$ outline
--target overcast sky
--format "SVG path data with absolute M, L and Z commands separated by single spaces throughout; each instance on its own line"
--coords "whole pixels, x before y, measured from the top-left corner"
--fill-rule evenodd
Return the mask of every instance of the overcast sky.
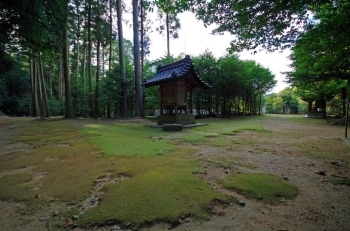
M 227 53 L 226 50 L 229 46 L 231 40 L 233 40 L 233 36 L 228 34 L 222 35 L 212 35 L 211 32 L 214 27 L 205 28 L 202 22 L 196 20 L 194 15 L 188 11 L 179 15 L 181 25 L 181 29 L 179 32 L 179 38 L 175 40 L 170 40 L 170 53 L 176 56 L 181 53 L 188 54 L 191 56 L 195 56 L 203 53 L 207 49 L 211 51 L 215 56 L 217 58 L 223 56 Z M 271 53 L 262 52 L 252 55 L 250 50 L 240 53 L 240 57 L 244 60 L 248 59 L 253 60 L 265 67 L 270 69 L 275 76 L 275 78 L 278 82 L 276 87 L 271 91 L 276 93 L 288 86 L 284 81 L 285 76 L 280 73 L 291 69 L 287 66 L 291 63 L 288 58 L 290 51 L 286 50 L 281 53 L 277 52 Z M 166 55 L 166 37 L 159 34 L 155 29 L 158 26 L 159 22 L 153 19 L 154 24 L 153 25 L 154 29 L 151 35 L 151 53 L 149 57 L 150 60 L 157 59 Z M 126 28 L 124 34 L 125 38 L 133 41 L 132 33 L 132 29 Z

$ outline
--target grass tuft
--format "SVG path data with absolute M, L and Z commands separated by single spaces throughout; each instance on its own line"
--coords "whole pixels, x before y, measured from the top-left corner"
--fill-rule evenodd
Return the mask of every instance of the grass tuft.
M 345 177 L 338 176 L 332 175 L 330 178 L 330 182 L 335 185 L 345 185 L 350 186 L 350 179 Z
M 296 197 L 298 193 L 298 191 L 296 187 L 284 181 L 284 180 L 277 176 L 269 174 L 257 173 L 243 173 L 241 174 L 231 174 L 227 177 L 219 181 L 226 188 L 231 189 L 246 196 L 250 198 L 261 198 L 261 200 L 269 204 L 274 204 L 278 203 L 280 199 L 292 199 Z

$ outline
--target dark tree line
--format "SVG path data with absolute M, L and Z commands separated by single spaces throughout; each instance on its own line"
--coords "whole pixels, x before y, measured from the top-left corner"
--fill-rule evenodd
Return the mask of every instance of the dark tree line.
M 252 68 L 258 65 L 251 62 L 240 61 L 233 53 L 245 49 L 252 49 L 256 52 L 262 49 L 271 51 L 293 46 L 293 65 L 294 71 L 288 74 L 290 82 L 294 85 L 303 86 L 320 81 L 337 80 L 349 80 L 349 72 L 349 2 L 345 0 L 330 1 L 326 0 L 320 1 L 304 0 L 295 2 L 258 0 L 254 1 L 223 0 L 213 1 L 160 0 L 150 1 L 132 1 L 133 26 L 134 38 L 133 44 L 123 39 L 122 19 L 127 7 L 121 0 L 57 0 L 53 1 L 35 0 L 2 0 L 0 4 L 0 41 L 1 69 L 0 79 L 1 99 L 1 110 L 11 114 L 26 114 L 30 111 L 32 115 L 44 117 L 63 113 L 68 118 L 73 118 L 77 115 L 97 118 L 103 115 L 110 116 L 114 115 L 125 116 L 131 115 L 144 116 L 143 102 L 152 95 L 143 96 L 142 80 L 152 73 L 145 57 L 149 52 L 150 32 L 148 14 L 157 8 L 162 19 L 158 31 L 166 35 L 168 55 L 170 57 L 170 39 L 178 36 L 177 32 L 181 25 L 176 15 L 186 10 L 192 11 L 205 25 L 216 24 L 217 28 L 213 32 L 219 34 L 227 32 L 236 35 L 236 40 L 232 42 L 229 50 L 232 54 L 216 60 L 212 66 L 207 66 L 200 60 L 209 54 L 202 54 L 195 62 L 202 78 L 208 81 L 213 87 L 210 91 L 197 94 L 195 102 L 197 108 L 209 112 L 221 113 L 227 116 L 240 113 L 253 114 L 260 109 L 261 95 L 271 88 L 271 83 L 261 82 L 265 78 L 256 78 L 258 71 L 260 76 L 266 76 L 264 68 Z
M 262 96 L 274 87 L 276 83 L 274 76 L 269 69 L 265 68 L 251 60 L 240 60 L 238 55 L 227 55 L 218 59 L 215 58 L 212 53 L 207 51 L 194 59 L 195 67 L 200 77 L 212 86 L 210 90 L 194 93 L 194 102 L 197 113 L 211 116 L 215 114 L 220 114 L 225 117 L 229 117 L 233 115 L 250 115 L 261 114 L 262 102 Z

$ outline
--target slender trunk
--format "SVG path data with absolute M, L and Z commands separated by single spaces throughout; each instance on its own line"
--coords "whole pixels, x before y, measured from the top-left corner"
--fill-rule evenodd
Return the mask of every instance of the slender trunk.
M 261 115 L 261 108 L 262 98 L 262 94 L 260 94 L 259 99 L 259 115 Z
M 166 13 L 166 22 L 167 38 L 167 56 L 170 56 L 170 38 L 169 23 L 169 15 L 170 14 Z
M 140 6 L 141 4 L 140 12 L 141 16 L 140 14 L 141 29 L 140 27 L 141 34 L 140 36 L 141 42 L 140 40 L 141 48 L 141 70 L 143 74 L 144 68 L 144 10 L 143 1 L 145 0 L 140 0 Z
M 49 117 L 51 116 L 48 103 L 48 99 L 46 89 L 44 78 L 44 75 L 42 62 L 40 52 L 39 54 L 39 59 L 41 74 L 41 79 L 40 79 L 42 83 L 43 94 L 43 98 L 45 103 L 46 112 L 46 116 Z
M 63 100 L 63 90 L 62 92 L 63 87 L 62 82 L 63 84 L 63 61 L 62 54 L 60 54 L 59 61 L 59 65 L 58 82 L 58 98 L 61 104 L 62 104 Z
M 121 98 L 122 96 L 121 115 L 123 117 L 128 116 L 127 92 L 126 73 L 125 67 L 124 50 L 123 32 L 122 23 L 121 2 L 121 1 L 122 0 L 117 0 L 117 13 L 118 33 L 119 53 L 120 64 L 121 78 Z M 134 6 L 134 1 L 136 1 L 136 9 L 137 7 L 137 0 L 133 0 L 133 4 Z M 136 23 L 138 26 L 138 23 L 136 19 Z M 135 41 L 134 42 L 134 46 L 136 46 Z M 137 15 L 136 13 L 136 17 L 138 17 Z M 134 23 L 135 25 L 135 20 Z
M 110 9 L 109 16 L 110 26 L 109 31 L 110 29 L 109 38 L 110 36 L 109 52 L 108 69 L 108 79 L 110 82 L 111 78 L 111 74 L 112 56 L 113 42 L 112 38 L 113 28 L 112 8 L 112 0 L 109 0 L 109 11 Z M 107 114 L 108 118 L 111 118 L 111 105 L 110 103 L 111 99 L 110 94 L 110 88 L 108 88 L 107 91 Z
M 50 99 L 52 99 L 53 95 L 52 80 L 52 69 L 50 69 L 49 77 L 50 85 Z
M 99 55 L 102 55 L 102 77 L 105 77 L 105 53 L 103 48 L 104 48 L 102 45 L 102 51 L 99 51 L 102 53 Z
M 30 63 L 31 71 L 30 69 L 31 77 L 31 82 L 32 104 L 32 115 L 33 117 L 37 117 L 39 114 L 38 105 L 37 88 L 37 83 L 36 79 L 37 79 L 36 73 L 37 71 L 35 63 L 36 61 L 34 57 L 31 61 L 30 59 Z
M 34 85 L 35 87 L 34 82 L 35 84 L 34 79 L 33 72 L 32 59 L 30 55 L 29 60 L 30 77 L 31 83 L 31 98 L 32 100 L 30 112 L 30 116 L 34 116 L 35 112 L 35 96 L 34 91 L 35 93 L 34 88 L 35 90 Z
M 78 94 L 78 87 L 79 69 L 79 61 L 80 43 L 80 22 L 79 9 L 79 5 L 77 5 L 77 9 L 76 9 L 78 13 L 77 21 L 78 19 L 77 32 L 76 44 L 76 48 L 75 73 L 74 90 L 74 111 L 76 114 L 77 112 L 77 108 L 78 100 L 77 102 Z
M 97 44 L 97 65 L 96 78 L 95 95 L 95 99 L 94 114 L 94 118 L 97 119 L 98 119 L 99 115 L 99 90 L 100 72 L 100 42 L 98 39 Z
M 86 59 L 87 47 L 85 38 L 83 43 L 84 43 L 83 47 L 84 49 L 82 61 L 82 73 L 81 77 L 82 89 L 84 96 L 86 92 L 85 89 L 85 85 L 86 69 Z M 85 103 L 85 100 L 84 101 Z
M 108 70 L 108 80 L 111 81 L 111 70 L 112 56 L 113 42 L 112 38 L 113 28 L 112 8 L 112 0 L 109 0 L 109 11 L 110 9 L 109 16 L 110 25 L 109 29 L 110 31 L 109 35 L 110 39 L 109 50 Z M 107 114 L 108 118 L 111 118 L 111 105 L 110 103 L 111 99 L 110 94 L 110 88 L 108 88 L 107 91 Z
M 219 113 L 219 97 L 218 93 L 216 93 L 215 98 L 215 112 L 218 113 Z
M 138 13 L 138 0 L 133 0 L 133 31 L 134 51 L 134 56 L 135 76 L 135 85 L 136 97 L 135 101 L 136 105 L 136 116 L 144 117 L 143 102 L 142 85 L 141 87 L 142 81 L 140 63 L 140 52 L 139 45 L 140 47 L 139 38 L 139 34 Z
M 69 73 L 70 75 L 69 66 L 69 53 L 68 34 L 68 3 L 67 5 L 67 10 L 65 18 L 66 22 L 65 22 L 66 27 L 64 30 L 64 43 L 63 50 L 64 66 L 64 70 L 65 90 L 65 99 L 66 107 L 65 118 L 70 119 L 74 118 L 75 116 L 74 114 L 72 100 L 71 95 L 70 78 Z
M 39 103 L 40 111 L 40 117 L 41 119 L 45 119 L 44 102 L 43 98 L 42 85 L 41 78 L 40 74 L 41 76 L 40 66 L 37 60 L 36 60 L 35 64 L 36 72 L 36 78 L 38 82 L 39 89 L 40 105 Z
M 88 9 L 88 69 L 89 87 L 89 94 L 88 92 L 89 98 L 89 116 L 92 117 L 93 115 L 93 101 L 92 82 L 92 46 L 91 27 L 91 22 L 92 18 L 91 13 L 92 15 L 91 4 L 91 0 L 89 0 L 88 3 L 89 4 Z
M 349 111 L 349 96 L 347 96 L 346 102 L 347 100 L 346 113 L 345 128 L 345 138 L 347 138 L 348 129 L 348 125 Z

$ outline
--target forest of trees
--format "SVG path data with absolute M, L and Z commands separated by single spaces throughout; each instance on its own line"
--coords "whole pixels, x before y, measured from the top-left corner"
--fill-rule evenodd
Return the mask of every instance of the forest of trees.
M 8 26 L 6 37 L 1 38 L 2 47 L 1 54 L 2 63 L 1 80 L 1 110 L 7 114 L 16 115 L 48 116 L 64 114 L 67 119 L 82 116 L 97 118 L 104 116 L 144 116 L 144 109 L 154 109 L 158 107 L 159 97 L 159 89 L 143 89 L 142 84 L 143 80 L 151 77 L 155 72 L 154 66 L 173 62 L 184 57 L 173 57 L 170 53 L 169 39 L 178 37 L 177 31 L 181 26 L 173 5 L 169 2 L 159 1 L 160 2 L 134 1 L 132 5 L 134 38 L 133 42 L 123 39 L 122 15 L 128 12 L 127 6 L 120 1 L 90 0 L 70 1 L 35 1 L 34 5 L 28 1 L 23 1 L 22 5 L 7 1 L 1 3 L 8 21 L 2 21 L 2 27 Z M 237 55 L 230 55 L 217 59 L 209 51 L 197 57 L 193 57 L 198 74 L 212 85 L 211 90 L 194 95 L 197 112 L 204 110 L 208 113 L 221 113 L 225 116 L 241 113 L 255 114 L 260 112 L 262 95 L 276 84 L 274 77 L 269 70 L 252 61 L 241 61 Z M 154 7 L 158 7 L 159 26 L 157 32 L 167 34 L 167 55 L 153 63 L 144 58 L 149 54 L 150 32 L 149 19 L 147 15 L 151 13 Z
M 235 52 L 249 49 L 256 53 L 262 50 L 274 51 L 291 47 L 292 71 L 287 73 L 288 81 L 298 92 L 301 99 L 314 100 L 318 98 L 327 99 L 339 93 L 341 88 L 345 89 L 350 75 L 349 59 L 350 45 L 350 4 L 347 0 L 323 1 L 302 0 L 297 2 L 260 0 L 256 1 L 221 0 L 215 1 L 155 0 L 133 0 L 129 3 L 118 0 L 55 0 L 51 1 L 39 0 L 2 0 L 0 6 L 0 110 L 7 114 L 40 116 L 63 115 L 67 118 L 82 116 L 93 118 L 117 116 L 145 116 L 145 109 L 153 109 L 158 107 L 159 93 L 156 88 L 143 89 L 142 82 L 154 74 L 155 66 L 169 63 L 184 57 L 172 57 L 170 39 L 177 39 L 181 23 L 177 15 L 184 11 L 191 11 L 206 25 L 214 24 L 218 27 L 212 32 L 219 34 L 226 32 L 236 35 L 236 40 L 231 42 L 231 46 L 227 55 L 217 59 L 208 51 L 193 58 L 196 69 L 200 77 L 208 82 L 213 87 L 205 92 L 200 92 L 194 96 L 194 107 L 205 114 L 220 113 L 227 117 L 233 115 L 261 113 L 263 95 L 273 87 L 276 83 L 271 72 L 253 61 L 242 61 Z M 149 61 L 152 22 L 149 16 L 154 12 L 158 13 L 157 32 L 165 35 L 167 40 L 167 55 L 155 61 Z M 125 14 L 132 14 L 133 42 L 123 38 L 123 22 Z M 289 106 L 293 107 L 292 99 Z

